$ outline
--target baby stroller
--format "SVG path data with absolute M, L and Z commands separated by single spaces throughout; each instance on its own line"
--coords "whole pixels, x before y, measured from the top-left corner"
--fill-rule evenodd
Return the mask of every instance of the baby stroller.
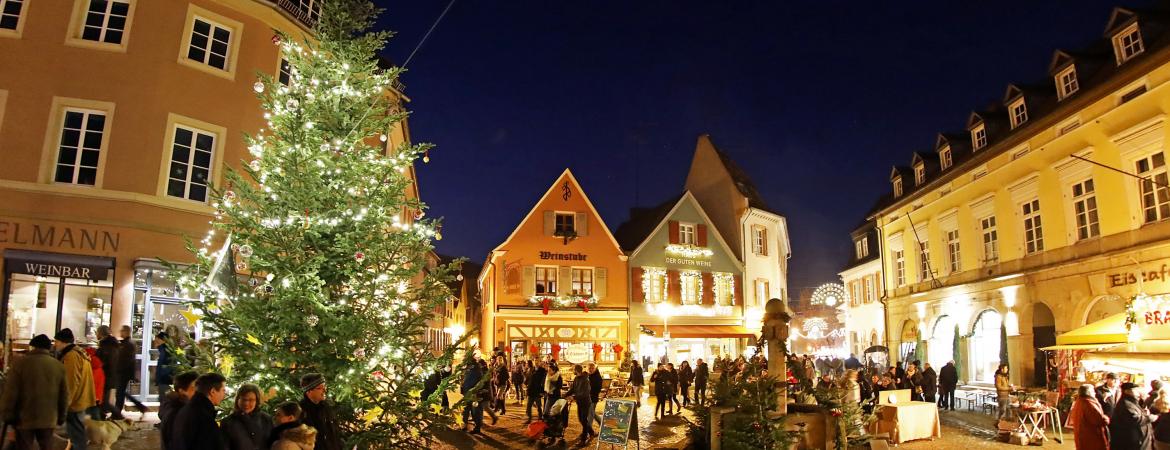
M 567 400 L 563 399 L 558 399 L 549 410 L 549 413 L 542 418 L 545 426 L 538 444 L 543 445 L 553 445 L 559 443 L 564 443 L 564 434 L 568 421 L 568 415 Z

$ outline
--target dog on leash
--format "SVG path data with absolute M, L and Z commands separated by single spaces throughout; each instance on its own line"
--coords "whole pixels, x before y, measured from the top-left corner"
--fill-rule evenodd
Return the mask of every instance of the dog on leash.
M 93 445 L 100 446 L 102 450 L 110 450 L 112 445 L 116 442 L 124 432 L 132 428 L 134 423 L 132 419 L 111 420 L 107 421 L 87 419 L 84 420 L 88 442 Z

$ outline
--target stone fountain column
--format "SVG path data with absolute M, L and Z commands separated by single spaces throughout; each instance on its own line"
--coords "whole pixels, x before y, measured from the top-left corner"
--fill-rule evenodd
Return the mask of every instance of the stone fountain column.
M 762 337 L 767 341 L 768 374 L 787 380 L 786 356 L 784 352 L 789 334 L 789 323 L 792 317 L 784 301 L 780 299 L 773 298 L 767 302 L 763 333 Z M 787 414 L 787 388 L 777 390 L 778 414 Z

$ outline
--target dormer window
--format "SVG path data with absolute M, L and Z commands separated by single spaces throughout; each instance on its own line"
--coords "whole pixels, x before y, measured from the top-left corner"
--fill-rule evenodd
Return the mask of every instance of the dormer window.
M 1071 65 L 1059 72 L 1055 77 L 1056 84 L 1059 98 L 1062 100 L 1075 93 L 1079 89 L 1079 85 L 1077 77 L 1077 73 L 1074 65 Z
M 939 154 L 941 167 L 942 170 L 946 170 L 948 168 L 952 165 L 952 151 L 949 145 L 939 150 Z
M 903 193 L 903 185 L 901 177 L 897 177 L 892 180 L 893 189 L 895 197 L 900 197 Z
M 1011 123 L 1013 129 L 1018 127 L 1028 120 L 1027 111 L 1025 101 L 1022 97 L 1010 103 L 1009 107 Z
M 925 183 L 926 177 L 925 165 L 923 163 L 919 163 L 914 166 L 915 179 L 916 185 L 921 185 Z
M 869 247 L 868 244 L 868 237 L 863 237 L 860 239 L 855 241 L 855 250 L 856 258 L 860 260 L 868 256 Z
M 1124 29 L 1113 37 L 1113 42 L 1116 58 L 1119 65 L 1142 53 L 1144 49 L 1138 24 L 1134 23 Z
M 981 123 L 971 130 L 971 136 L 973 149 L 976 150 L 983 148 L 987 145 L 987 134 L 985 125 Z

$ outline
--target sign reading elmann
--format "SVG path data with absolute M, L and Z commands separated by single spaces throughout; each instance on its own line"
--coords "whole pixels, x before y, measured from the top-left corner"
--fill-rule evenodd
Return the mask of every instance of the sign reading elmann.
M 109 270 L 116 266 L 113 258 L 41 252 L 35 252 L 9 249 L 4 251 L 4 270 L 8 273 L 18 273 L 39 276 L 46 276 L 89 279 L 96 281 L 107 280 Z
M 120 241 L 120 233 L 102 230 L 40 224 L 23 224 L 19 222 L 0 221 L 0 244 L 9 243 L 21 245 L 29 245 L 41 247 L 51 247 L 67 250 L 85 250 L 109 252 L 117 252 Z

